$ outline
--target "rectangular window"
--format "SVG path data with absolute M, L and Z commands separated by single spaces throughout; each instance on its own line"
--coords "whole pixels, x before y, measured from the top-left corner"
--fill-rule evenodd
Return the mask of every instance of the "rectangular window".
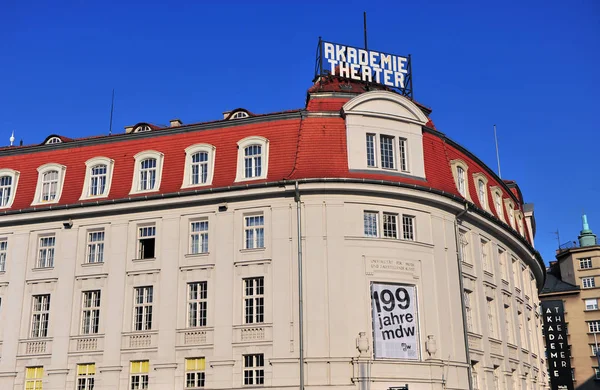
M 580 270 L 581 269 L 588 269 L 592 268 L 592 259 L 590 258 L 581 258 L 583 259 L 579 259 Z
M 466 231 L 459 231 L 459 250 L 462 262 L 471 263 L 471 260 L 469 255 L 469 251 L 468 232 Z
M 464 290 L 464 301 L 466 314 L 467 328 L 468 331 L 473 332 L 475 331 L 474 321 L 473 319 L 474 315 L 474 311 L 472 303 L 472 292 L 468 290 Z
M 506 256 L 506 252 L 503 250 L 499 248 L 498 251 L 498 255 L 499 263 L 501 271 L 501 276 L 503 280 L 508 280 L 507 271 L 506 266 L 507 268 Z
M 198 221 L 191 222 L 191 226 L 190 239 L 191 244 L 190 253 L 193 254 L 208 253 L 208 220 L 204 220 Z
M 248 278 L 243 280 L 244 294 L 243 298 L 244 300 L 244 324 L 260 323 L 264 322 L 264 277 L 255 277 L 253 278 Z
M 496 311 L 495 304 L 494 300 L 488 297 L 487 300 L 488 322 L 489 330 L 488 328 L 490 337 L 498 338 L 497 337 L 496 326 Z
M 252 354 L 250 355 L 243 355 L 244 363 L 244 385 L 264 385 L 264 354 Z
M 590 345 L 591 349 L 591 354 L 592 356 L 596 356 L 597 353 L 600 348 L 595 345 L 596 344 L 592 344 Z
M 407 147 L 407 140 L 403 138 L 399 138 L 399 160 L 400 170 L 404 172 L 408 171 Z
M 2 239 L 1 241 L 0 239 L 0 272 L 4 272 L 6 269 L 7 248 L 7 241 L 6 239 Z
M 185 359 L 186 383 L 185 389 L 199 389 L 204 388 L 205 384 L 205 358 L 191 358 Z
M 466 196 L 465 176 L 465 172 L 463 168 L 461 167 L 457 167 L 457 176 L 458 188 L 459 192 L 463 197 Z
M 156 226 L 145 226 L 138 228 L 138 259 L 150 259 L 155 258 L 155 246 Z
M 264 248 L 264 215 L 259 215 L 245 216 L 245 249 Z
M 43 338 L 48 336 L 49 315 L 50 309 L 50 294 L 44 294 L 42 295 L 34 295 L 33 298 L 32 311 L 31 334 L 31 338 Z
M 136 287 L 134 290 L 135 299 L 134 304 L 134 331 L 141 331 L 150 330 L 152 327 L 152 315 L 153 293 L 153 286 L 145 286 L 143 287 Z
M 378 237 L 378 213 L 376 212 L 364 211 L 364 233 L 366 237 Z
M 589 321 L 588 323 L 588 327 L 589 333 L 596 333 L 600 332 L 600 320 L 597 320 L 593 321 Z
M 481 258 L 483 266 L 484 271 L 490 272 L 491 274 L 492 270 L 491 265 L 489 257 L 489 242 L 483 239 L 479 242 L 481 242 Z
M 472 382 L 473 390 L 479 390 L 478 373 L 478 366 L 477 362 L 471 361 L 471 370 L 472 378 L 471 376 Z
M 149 379 L 149 374 L 148 376 L 149 368 L 149 360 L 144 360 L 142 361 L 132 361 L 130 369 L 130 389 L 135 390 L 148 389 Z
M 37 268 L 49 268 L 53 267 L 55 248 L 55 236 L 45 236 L 39 238 L 39 246 Z
M 82 294 L 82 327 L 81 334 L 87 335 L 88 334 L 97 334 L 99 331 L 100 303 L 100 297 L 101 293 L 100 290 L 93 290 L 91 291 L 84 291 Z
M 375 153 L 375 134 L 367 134 L 366 137 L 366 142 L 367 162 L 367 166 L 370 167 L 376 167 L 376 165 L 375 160 L 376 162 Z
M 104 244 L 104 240 L 105 234 L 103 228 L 102 230 L 88 231 L 87 256 L 86 263 L 103 263 Z
M 598 300 L 596 299 L 586 299 L 585 302 L 585 306 L 586 310 L 598 310 Z
M 95 374 L 95 366 L 94 362 L 89 364 L 77 364 L 77 390 L 94 390 Z
M 514 258 L 512 260 L 512 268 L 514 281 L 514 285 L 515 289 L 519 290 L 520 293 L 521 289 L 521 284 L 520 267 L 518 262 L 519 261 Z
M 383 213 L 383 238 L 398 238 L 397 229 L 397 223 L 398 215 L 390 213 Z
M 394 137 L 389 136 L 385 135 L 381 135 L 380 138 L 381 162 L 381 167 L 385 169 L 395 169 L 394 158 Z
M 148 158 L 140 162 L 139 180 L 139 184 L 138 191 L 150 190 L 154 189 L 156 181 L 157 169 L 157 160 L 153 158 Z
M 195 185 L 202 184 L 207 182 L 208 166 L 208 152 L 199 152 L 192 155 L 191 178 L 191 184 Z
M 526 348 L 527 345 L 526 341 L 525 326 L 522 312 L 518 311 L 517 313 L 520 339 L 521 347 L 522 348 Z
M 190 328 L 207 326 L 207 281 L 197 282 L 188 283 L 188 327 Z
M 591 288 L 595 287 L 595 281 L 594 277 L 585 277 L 587 278 L 582 278 L 582 282 L 583 288 Z
M 592 368 L 594 369 L 594 379 L 600 379 L 600 368 L 596 367 Z
M 408 240 L 415 240 L 415 233 L 414 226 L 415 218 L 414 216 L 402 215 L 402 223 L 403 235 L 403 239 Z
M 512 324 L 512 313 L 509 305 L 504 305 L 505 321 L 507 340 L 508 343 L 514 344 L 514 336 Z
M 90 175 L 90 179 L 89 196 L 98 196 L 104 194 L 106 186 L 107 176 L 107 166 L 103 164 L 99 164 L 91 168 Z
M 25 375 L 25 390 L 42 390 L 42 380 L 44 371 L 42 366 L 37 366 L 35 367 L 27 367 Z

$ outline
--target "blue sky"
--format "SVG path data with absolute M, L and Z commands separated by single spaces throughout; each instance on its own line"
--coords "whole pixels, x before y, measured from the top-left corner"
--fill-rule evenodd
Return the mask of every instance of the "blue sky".
M 468 148 L 490 166 L 496 168 L 493 123 L 498 125 L 502 177 L 518 181 L 526 201 L 534 203 L 538 227 L 535 244 L 546 261 L 552 259 L 558 242 L 552 232 L 559 228 L 561 242 L 575 240 L 581 227 L 580 216 L 584 209 L 595 231 L 600 234 L 600 132 L 596 116 L 599 112 L 600 8 L 599 1 L 524 1 L 485 2 L 477 1 L 367 2 L 303 1 L 297 5 L 291 2 L 204 2 L 200 1 L 158 2 L 77 1 L 63 2 L 0 0 L 0 145 L 7 144 L 11 130 L 27 144 L 40 142 L 51 132 L 73 137 L 108 133 L 111 90 L 116 89 L 113 132 L 121 132 L 124 126 L 143 121 L 165 125 L 171 118 L 180 118 L 186 123 L 218 119 L 222 112 L 239 106 L 260 113 L 303 107 L 307 89 L 311 85 L 318 37 L 355 46 L 362 46 L 362 11 L 368 11 L 369 48 L 403 55 L 412 53 L 415 99 L 433 109 L 432 117 L 438 129 Z

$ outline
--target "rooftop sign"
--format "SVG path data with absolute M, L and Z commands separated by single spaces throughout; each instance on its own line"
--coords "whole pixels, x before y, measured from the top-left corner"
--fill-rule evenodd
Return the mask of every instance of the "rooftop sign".
M 359 81 L 387 86 L 412 99 L 413 95 L 411 67 L 411 57 L 397 55 L 328 42 L 320 39 L 317 51 L 317 63 L 314 77 L 331 75 L 346 79 Z

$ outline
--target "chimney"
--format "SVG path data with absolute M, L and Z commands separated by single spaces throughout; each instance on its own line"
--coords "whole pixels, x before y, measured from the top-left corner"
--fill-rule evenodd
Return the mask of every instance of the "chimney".
M 179 119 L 174 119 L 170 120 L 170 127 L 178 127 L 182 125 L 183 124 L 181 120 Z
M 232 111 L 226 111 L 224 112 L 223 113 L 223 119 L 226 119 L 229 115 L 231 112 Z
M 127 133 L 131 133 L 133 131 L 134 127 L 135 126 L 125 126 L 125 132 Z

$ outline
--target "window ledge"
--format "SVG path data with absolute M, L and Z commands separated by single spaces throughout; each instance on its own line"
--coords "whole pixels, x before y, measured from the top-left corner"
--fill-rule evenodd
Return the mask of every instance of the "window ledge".
M 141 259 L 135 258 L 131 260 L 135 263 L 139 263 L 155 261 L 156 259 L 156 257 L 152 257 L 154 258 L 147 258 Z
M 104 262 L 94 262 L 90 263 L 82 263 L 81 266 L 84 267 L 93 267 L 100 266 L 104 265 Z
M 263 180 L 268 178 L 265 176 L 258 176 L 260 177 L 243 178 L 239 178 L 235 180 L 236 183 L 243 182 L 258 180 Z
M 32 271 L 36 272 L 45 271 L 50 271 L 54 269 L 54 267 L 36 267 L 32 268 Z
M 597 309 L 585 309 L 584 312 L 592 312 L 600 310 L 599 308 L 595 308 Z
M 104 195 L 86 196 L 80 198 L 78 199 L 83 201 L 86 200 L 90 200 L 103 199 L 108 198 L 108 194 L 102 194 Z
M 145 194 L 150 193 L 155 193 L 159 191 L 158 187 L 157 189 L 146 190 L 136 191 L 138 190 L 130 192 L 129 195 Z
M 485 270 L 484 271 L 484 275 L 488 276 L 489 277 L 493 277 L 493 273 L 491 271 Z
M 204 252 L 200 253 L 194 253 L 196 254 L 189 253 L 184 255 L 185 258 L 199 258 L 208 257 L 210 254 L 210 252 Z
M 213 184 L 210 182 L 205 182 L 207 183 L 193 184 L 188 184 L 181 186 L 181 189 L 191 189 L 205 187 L 211 186 Z
M 264 247 L 260 247 L 262 248 L 250 248 L 240 249 L 240 252 L 243 253 L 247 253 L 258 252 L 265 251 L 266 248 Z

